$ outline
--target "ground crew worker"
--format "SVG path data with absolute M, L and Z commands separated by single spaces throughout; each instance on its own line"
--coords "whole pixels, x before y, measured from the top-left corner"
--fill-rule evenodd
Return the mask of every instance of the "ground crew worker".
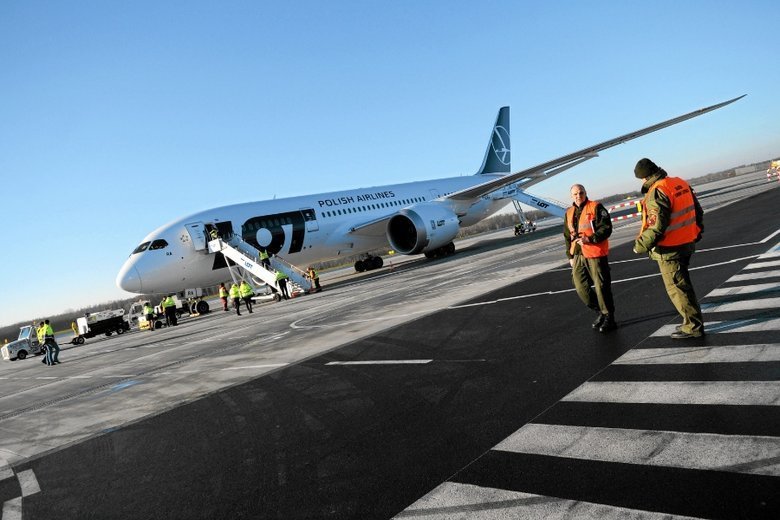
M 168 295 L 167 297 L 163 299 L 160 305 L 162 307 L 165 317 L 167 326 L 177 326 L 176 303 L 172 295 Z
M 211 240 L 216 240 L 219 236 L 219 234 L 216 228 L 212 228 L 209 234 L 210 234 Z
M 700 241 L 703 230 L 703 211 L 690 185 L 680 178 L 669 177 L 666 171 L 659 167 L 649 159 L 643 158 L 636 165 L 634 170 L 635 176 L 643 181 L 642 192 L 645 196 L 642 205 L 642 227 L 633 247 L 634 253 L 647 253 L 652 260 L 656 260 L 669 298 L 684 321 L 670 337 L 676 339 L 684 339 L 704 336 L 703 316 L 690 277 L 688 269 L 691 257 L 695 250 L 695 242 Z
M 237 315 L 241 316 L 240 309 L 240 291 L 238 285 L 233 283 L 229 291 L 230 298 L 232 299 L 234 307 L 236 311 Z
M 570 189 L 573 205 L 566 210 L 563 235 L 565 239 L 566 251 L 572 271 L 572 280 L 577 293 L 585 305 L 599 313 L 597 318 L 592 324 L 593 329 L 605 333 L 617 328 L 614 316 L 615 312 L 611 286 L 611 275 L 608 259 L 609 246 L 608 239 L 612 231 L 611 218 L 605 207 L 600 202 L 588 200 L 585 188 L 579 184 L 575 184 Z
M 242 298 L 249 313 L 253 313 L 252 306 L 252 296 L 254 296 L 254 290 L 251 285 L 246 282 L 246 280 L 242 280 L 239 289 L 239 293 L 241 298 Z
M 281 271 L 277 271 L 275 277 L 278 286 L 282 297 L 286 300 L 290 298 L 287 286 L 288 275 Z
M 50 349 L 45 340 L 45 324 L 42 320 L 36 328 L 36 334 L 38 342 L 42 349 L 44 354 L 43 358 L 41 361 L 49 366 L 53 365 Z
M 320 292 L 322 289 L 320 285 L 319 279 L 318 275 L 312 266 L 308 266 L 307 275 L 312 282 L 313 286 L 311 292 Z
M 262 249 L 259 253 L 259 257 L 261 264 L 265 269 L 269 269 L 270 271 L 270 262 L 269 255 L 265 249 Z
M 221 283 L 219 287 L 219 296 L 223 306 L 223 311 L 228 311 L 228 292 L 226 288 L 224 283 Z
M 150 303 L 151 302 L 146 301 L 143 306 L 143 311 L 146 320 L 149 326 L 149 330 L 151 331 L 155 330 L 155 323 L 154 310 Z
M 58 355 L 59 357 L 60 348 L 55 340 L 54 331 L 48 319 L 44 321 L 43 335 L 44 337 L 44 343 L 48 346 L 49 360 L 49 365 L 54 364 L 59 364 Z
M 74 334 L 74 336 L 78 337 L 79 335 L 77 325 L 75 321 L 72 321 L 71 326 L 71 328 Z

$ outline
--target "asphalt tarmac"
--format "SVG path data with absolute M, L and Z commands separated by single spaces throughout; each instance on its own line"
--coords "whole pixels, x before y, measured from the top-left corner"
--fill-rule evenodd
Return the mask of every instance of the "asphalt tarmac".
M 63 365 L 48 368 L 33 359 L 2 366 L 0 406 L 0 499 L 4 519 L 267 518 L 291 519 L 316 518 L 777 518 L 780 514 L 780 330 L 778 223 L 773 186 L 757 184 L 756 194 L 707 213 L 705 234 L 692 264 L 693 283 L 704 305 L 708 336 L 676 343 L 667 336 L 680 321 L 667 299 L 655 263 L 630 252 L 635 223 L 616 229 L 610 256 L 619 330 L 603 336 L 589 328 L 594 316 L 573 293 L 557 229 L 517 238 L 480 237 L 460 243 L 457 256 L 436 261 L 412 260 L 366 275 L 330 283 L 321 294 L 256 307 L 253 315 L 216 312 L 161 331 L 139 333 L 62 350 Z M 775 247 L 777 257 L 758 258 Z

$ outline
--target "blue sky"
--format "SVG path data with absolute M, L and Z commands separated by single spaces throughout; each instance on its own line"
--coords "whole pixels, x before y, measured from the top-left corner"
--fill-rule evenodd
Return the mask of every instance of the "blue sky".
M 148 232 L 176 218 L 210 206 L 471 173 L 479 168 L 498 107 L 511 105 L 513 169 L 521 169 L 683 113 L 744 94 L 748 97 L 726 108 L 602 153 L 600 157 L 533 188 L 532 192 L 566 201 L 570 184 L 581 181 L 594 198 L 637 188 L 631 171 L 637 159 L 647 155 L 673 174 L 690 177 L 780 155 L 780 75 L 779 2 L 655 1 L 459 2 L 380 1 L 216 2 L 187 1 L 145 2 L 4 0 L 0 5 L 0 179 L 7 242 L 0 263 L 0 326 L 131 295 L 114 286 L 115 275 L 130 252 Z

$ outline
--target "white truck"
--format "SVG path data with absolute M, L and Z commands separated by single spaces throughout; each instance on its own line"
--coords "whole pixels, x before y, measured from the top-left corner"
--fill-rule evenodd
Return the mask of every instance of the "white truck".
M 115 309 L 113 310 L 106 310 L 90 313 L 86 313 L 84 317 L 80 317 L 76 320 L 78 332 L 78 336 L 71 341 L 75 344 L 83 344 L 85 338 L 91 338 L 100 334 L 110 337 L 113 333 L 122 334 L 130 329 L 130 324 L 124 318 L 124 309 Z
M 0 349 L 3 359 L 13 361 L 18 359 L 22 360 L 31 355 L 40 355 L 44 353 L 43 347 L 38 340 L 35 328 L 32 326 L 25 326 L 20 328 L 20 332 L 17 340 L 6 344 Z

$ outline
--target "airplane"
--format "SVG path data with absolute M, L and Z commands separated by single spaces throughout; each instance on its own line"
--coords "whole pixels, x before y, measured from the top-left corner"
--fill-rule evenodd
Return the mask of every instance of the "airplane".
M 354 264 L 357 271 L 381 267 L 381 257 L 370 256 L 370 252 L 389 247 L 401 255 L 424 254 L 431 258 L 455 253 L 454 239 L 461 227 L 469 226 L 492 215 L 514 200 L 537 207 L 562 217 L 566 208 L 526 192 L 527 188 L 597 156 L 599 152 L 645 135 L 716 110 L 741 99 L 744 95 L 736 98 L 691 112 L 603 142 L 526 169 L 512 173 L 508 106 L 500 107 L 479 172 L 473 175 L 445 178 L 237 204 L 203 210 L 164 225 L 148 234 L 132 252 L 117 275 L 116 284 L 120 289 L 137 294 L 177 293 L 189 288 L 211 287 L 229 279 L 229 259 L 204 247 L 207 229 L 217 229 L 221 235 L 236 236 L 256 249 L 281 257 L 294 266 L 305 266 L 320 261 L 363 254 L 364 258 Z

